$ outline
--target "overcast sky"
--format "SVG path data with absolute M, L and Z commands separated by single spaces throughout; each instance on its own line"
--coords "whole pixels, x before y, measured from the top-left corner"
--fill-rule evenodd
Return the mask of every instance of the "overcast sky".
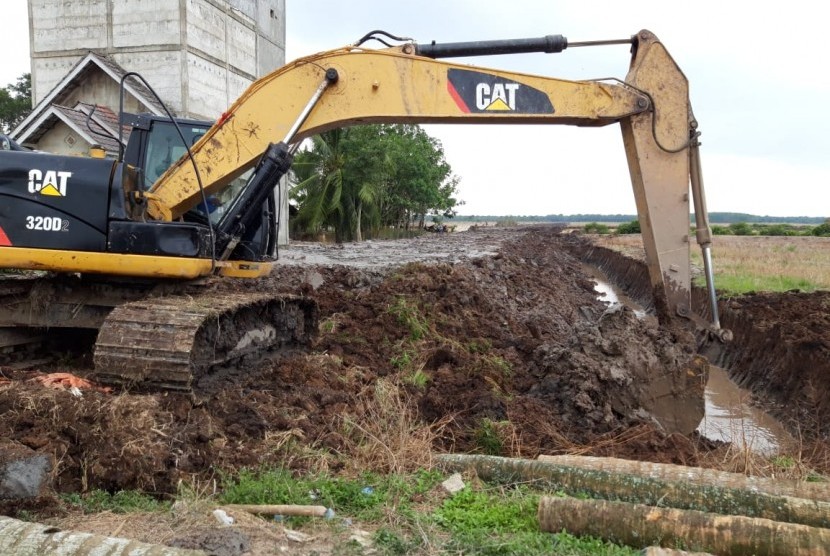
M 642 0 L 638 2 L 527 0 L 492 2 L 469 0 L 421 0 L 417 2 L 393 2 L 389 0 L 287 0 L 287 60 L 351 43 L 370 30 L 381 29 L 422 42 L 443 42 L 564 35 L 571 41 L 626 38 L 644 28 L 653 31 L 662 40 L 690 81 L 692 105 L 702 133 L 702 160 L 709 210 L 784 216 L 830 216 L 830 112 L 824 106 L 830 98 L 830 47 L 821 3 L 808 0 L 778 2 Z M 441 141 L 454 172 L 460 179 L 461 214 L 635 213 L 635 208 L 618 125 L 598 129 L 563 126 L 493 126 L 429 125 L 426 130 Z M 560 54 L 532 54 L 468 60 L 476 65 L 571 79 L 624 77 L 630 60 L 627 46 L 568 49 Z M 26 0 L 3 0 L 5 25 L 0 84 L 7 84 L 29 68 Z

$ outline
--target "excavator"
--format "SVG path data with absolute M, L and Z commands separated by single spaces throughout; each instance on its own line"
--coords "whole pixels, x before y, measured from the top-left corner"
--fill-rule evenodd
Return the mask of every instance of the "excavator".
M 133 124 L 138 142 L 117 159 L 71 157 L 14 150 L 0 151 L 0 268 L 39 271 L 47 276 L 0 280 L 0 347 L 12 344 L 27 333 L 68 327 L 97 331 L 94 353 L 95 375 L 100 381 L 154 389 L 191 390 L 215 367 L 275 347 L 308 343 L 317 328 L 317 308 L 312 299 L 261 292 L 217 295 L 210 285 L 230 277 L 255 278 L 266 275 L 275 263 L 276 230 L 274 192 L 303 140 L 332 128 L 371 123 L 474 123 L 620 126 L 643 237 L 651 283 L 660 319 L 678 319 L 721 336 L 711 266 L 711 237 L 702 182 L 697 125 L 690 106 L 687 79 L 658 38 L 646 29 L 625 40 L 570 42 L 560 34 L 528 39 L 423 44 L 375 30 L 353 45 L 301 58 L 258 80 L 209 128 L 166 121 L 178 129 L 179 143 L 168 137 L 167 161 L 159 168 L 152 161 L 149 122 Z M 559 53 L 567 48 L 628 43 L 632 53 L 626 79 L 573 81 L 449 62 L 445 58 L 538 52 Z M 690 187 L 696 216 L 696 238 L 702 249 L 712 317 L 708 322 L 691 310 Z M 211 199 L 225 197 L 221 213 L 211 211 Z M 383 43 L 383 48 L 367 48 L 370 39 Z

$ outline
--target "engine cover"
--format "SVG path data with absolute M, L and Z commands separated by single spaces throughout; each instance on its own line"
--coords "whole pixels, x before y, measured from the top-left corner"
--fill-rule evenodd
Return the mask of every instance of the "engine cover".
M 5 246 L 82 251 L 105 251 L 111 178 L 113 174 L 114 160 L 62 156 L 33 152 L 6 152 L 0 153 L 0 245 Z

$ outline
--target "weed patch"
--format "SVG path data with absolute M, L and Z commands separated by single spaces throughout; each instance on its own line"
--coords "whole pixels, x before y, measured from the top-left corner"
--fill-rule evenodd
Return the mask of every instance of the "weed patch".
M 428 321 L 415 304 L 400 295 L 389 309 L 390 314 L 395 316 L 399 324 L 405 326 L 409 331 L 410 338 L 415 341 L 419 340 L 425 337 L 429 331 Z
M 445 502 L 434 513 L 436 522 L 451 533 L 451 538 L 446 544 L 445 549 L 462 553 L 496 555 L 523 554 L 533 555 L 538 554 L 598 555 L 619 556 L 635 555 L 637 551 L 590 537 L 575 537 L 564 532 L 554 535 L 540 531 L 536 513 L 541 493 L 531 492 L 528 488 L 514 486 L 488 491 L 474 491 L 468 487 Z
M 117 513 L 146 512 L 166 511 L 171 507 L 168 502 L 160 501 L 146 494 L 136 491 L 119 491 L 112 494 L 103 490 L 94 490 L 83 495 L 76 493 L 62 495 L 62 499 L 70 505 L 80 509 L 85 513 L 96 513 L 106 511 Z

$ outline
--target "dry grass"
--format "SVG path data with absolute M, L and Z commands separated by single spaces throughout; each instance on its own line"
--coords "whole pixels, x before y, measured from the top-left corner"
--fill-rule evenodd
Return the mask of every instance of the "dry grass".
M 437 438 L 452 420 L 448 417 L 436 423 L 425 423 L 419 420 L 404 390 L 390 379 L 379 379 L 372 387 L 365 390 L 358 396 L 353 411 L 341 417 L 343 440 L 350 465 L 357 470 L 399 474 L 433 467 L 432 447 Z
M 713 241 L 713 261 L 717 287 L 731 293 L 741 293 L 749 291 L 783 291 L 796 288 L 801 290 L 830 289 L 830 238 L 817 237 L 751 236 L 714 236 Z M 633 258 L 644 259 L 641 235 L 624 235 L 620 236 L 599 236 L 596 241 L 600 245 L 621 252 Z M 693 265 L 703 267 L 699 249 L 694 244 L 691 249 Z

